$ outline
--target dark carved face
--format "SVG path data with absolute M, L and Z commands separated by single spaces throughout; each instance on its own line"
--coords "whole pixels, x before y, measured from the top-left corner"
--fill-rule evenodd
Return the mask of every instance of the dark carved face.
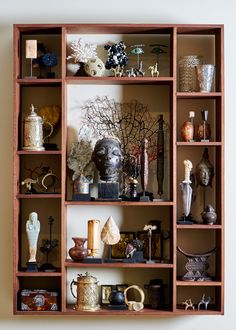
M 121 151 L 120 144 L 117 139 L 113 138 L 104 138 L 96 142 L 96 144 L 92 155 L 92 159 L 95 163 L 97 169 L 100 173 L 101 180 L 106 181 L 116 181 L 118 178 L 118 172 L 122 165 L 123 156 Z

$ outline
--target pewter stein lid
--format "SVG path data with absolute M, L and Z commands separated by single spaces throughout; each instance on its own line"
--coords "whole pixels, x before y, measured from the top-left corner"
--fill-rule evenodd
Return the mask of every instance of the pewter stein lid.
M 85 284 L 96 284 L 98 283 L 97 278 L 93 276 L 88 272 L 86 272 L 85 275 L 79 274 L 78 273 L 78 277 L 77 279 L 78 283 Z
M 33 104 L 31 104 L 30 109 L 30 113 L 26 116 L 24 120 L 26 121 L 24 122 L 39 122 L 41 125 L 43 122 L 42 116 L 41 118 L 35 111 L 36 108 L 35 108 Z

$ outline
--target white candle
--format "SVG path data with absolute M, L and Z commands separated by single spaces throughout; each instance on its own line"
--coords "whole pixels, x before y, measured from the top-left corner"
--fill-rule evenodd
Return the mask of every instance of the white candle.
M 32 59 L 37 58 L 37 40 L 26 40 L 26 58 L 28 58 Z
M 95 256 L 98 252 L 100 248 L 100 237 L 101 233 L 100 228 L 100 221 L 98 220 L 89 220 L 88 223 L 88 237 L 87 248 L 91 250 L 91 254 L 89 255 Z

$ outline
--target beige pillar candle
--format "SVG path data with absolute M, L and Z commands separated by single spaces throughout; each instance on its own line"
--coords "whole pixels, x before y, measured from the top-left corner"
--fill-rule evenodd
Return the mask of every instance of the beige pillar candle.
M 88 223 L 88 239 L 87 246 L 91 251 L 89 255 L 89 256 L 93 256 L 93 257 L 97 255 L 100 249 L 100 238 L 101 234 L 100 227 L 100 221 L 98 220 L 89 220 Z
M 37 40 L 26 40 L 26 58 L 33 59 L 37 58 Z

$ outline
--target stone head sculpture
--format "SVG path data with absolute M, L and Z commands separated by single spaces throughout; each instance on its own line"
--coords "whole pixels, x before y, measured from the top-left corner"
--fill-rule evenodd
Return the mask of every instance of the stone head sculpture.
M 101 180 L 109 182 L 113 181 L 117 181 L 120 170 L 122 166 L 123 155 L 122 154 L 121 147 L 119 139 L 112 137 L 106 137 L 97 141 L 94 150 L 92 154 L 92 159 L 94 162 L 98 171 L 99 171 Z

